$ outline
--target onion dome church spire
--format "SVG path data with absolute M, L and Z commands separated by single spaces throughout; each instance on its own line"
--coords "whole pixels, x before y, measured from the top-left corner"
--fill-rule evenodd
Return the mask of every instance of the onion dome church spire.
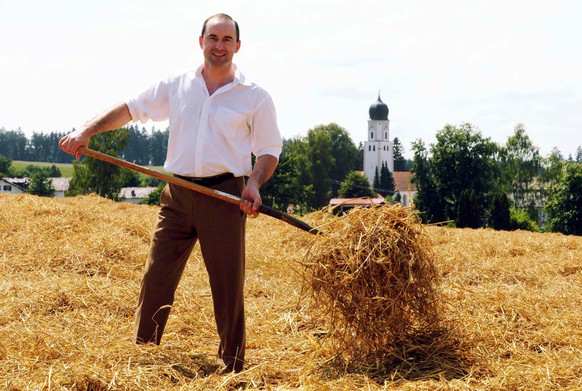
M 372 104 L 369 109 L 370 120 L 380 121 L 384 121 L 388 119 L 388 115 L 389 111 L 388 106 L 381 100 L 379 91 L 377 101 Z

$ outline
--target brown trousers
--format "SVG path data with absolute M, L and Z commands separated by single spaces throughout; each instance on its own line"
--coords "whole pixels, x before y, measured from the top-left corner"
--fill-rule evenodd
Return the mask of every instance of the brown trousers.
M 204 261 L 208 273 L 213 301 L 215 318 L 220 342 L 218 354 L 229 370 L 242 371 L 245 351 L 244 285 L 245 267 L 245 231 L 246 215 L 240 211 L 238 206 L 169 183 L 163 191 L 160 202 L 161 207 L 153 236 L 142 282 L 136 315 L 134 336 L 137 343 L 160 343 L 174 298 L 174 294 L 194 245 L 199 240 Z M 244 186 L 244 178 L 234 178 L 210 187 L 239 197 Z

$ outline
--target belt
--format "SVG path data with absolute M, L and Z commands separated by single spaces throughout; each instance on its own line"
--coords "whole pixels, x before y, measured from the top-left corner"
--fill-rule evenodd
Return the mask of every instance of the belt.
M 225 181 L 231 179 L 235 178 L 234 174 L 230 173 L 220 174 L 215 176 L 207 177 L 191 177 L 174 174 L 174 176 L 179 178 L 199 185 L 208 187 L 209 186 L 216 185 Z

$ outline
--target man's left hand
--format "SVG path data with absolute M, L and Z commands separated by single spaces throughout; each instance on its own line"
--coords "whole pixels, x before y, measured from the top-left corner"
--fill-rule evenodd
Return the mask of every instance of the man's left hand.
M 250 183 L 242 190 L 241 197 L 243 200 L 240 205 L 240 210 L 244 212 L 245 214 L 250 216 L 255 217 L 259 215 L 259 208 L 262 203 L 262 200 L 258 189 Z

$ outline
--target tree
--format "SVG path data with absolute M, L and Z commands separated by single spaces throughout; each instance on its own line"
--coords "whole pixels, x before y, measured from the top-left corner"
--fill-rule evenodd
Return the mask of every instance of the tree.
M 457 203 L 463 191 L 472 189 L 475 194 L 475 200 L 480 218 L 482 220 L 491 200 L 495 185 L 493 180 L 497 175 L 496 167 L 494 156 L 497 151 L 497 146 L 488 138 L 484 138 L 478 130 L 473 128 L 471 124 L 466 123 L 458 127 L 447 125 L 436 134 L 437 143 L 431 146 L 432 157 L 430 158 L 437 198 L 448 220 L 456 220 L 458 207 Z
M 9 158 L 13 160 L 27 160 L 27 151 L 26 149 L 28 141 L 24 133 L 21 129 L 14 131 L 7 131 L 3 128 L 0 128 L 0 154 Z
M 506 193 L 496 193 L 493 198 L 492 204 L 491 219 L 491 227 L 496 230 L 510 230 L 510 204 L 509 199 Z
M 166 182 L 162 182 L 157 185 L 157 186 L 146 198 L 143 202 L 144 204 L 151 205 L 160 205 L 160 198 L 163 191 L 166 185 Z
M 475 195 L 475 203 L 479 216 L 478 221 L 483 221 L 495 188 L 494 182 L 497 172 L 494 158 L 497 148 L 491 140 L 482 136 L 480 132 L 467 123 L 457 127 L 447 125 L 436 134 L 437 143 L 430 146 L 430 157 L 422 140 L 417 140 L 413 145 L 414 155 L 413 170 L 416 174 L 414 181 L 417 185 L 418 192 L 415 203 L 424 221 L 437 221 L 457 220 L 458 204 L 461 194 L 465 190 L 473 190 Z
M 361 169 L 362 149 L 355 146 L 346 130 L 334 123 L 326 125 L 321 125 L 309 130 L 306 137 L 297 136 L 291 139 L 283 139 L 283 149 L 278 167 L 273 177 L 265 185 L 262 190 L 262 194 L 266 196 L 266 202 L 284 208 L 291 204 L 298 207 L 300 213 L 320 208 L 328 204 L 329 200 L 339 192 L 339 187 L 349 172 Z
M 12 177 L 13 175 L 12 163 L 12 159 L 2 155 L 0 155 L 0 178 L 5 177 Z
M 30 165 L 27 166 L 22 173 L 24 176 L 33 177 L 35 173 L 41 172 L 45 173 L 47 177 L 61 177 L 62 175 L 61 171 L 54 164 L 49 167 L 45 167 Z
M 419 211 L 422 219 L 424 223 L 433 222 L 444 222 L 446 218 L 444 211 L 438 198 L 436 180 L 434 176 L 432 164 L 429 159 L 428 152 L 424 143 L 420 138 L 413 143 L 414 157 L 412 171 L 416 174 L 412 180 L 417 186 L 418 193 L 415 198 L 414 203 Z
M 404 171 L 408 171 L 407 162 L 403 155 L 404 149 L 399 139 L 396 136 L 393 141 L 393 152 L 394 170 L 395 172 Z
M 28 190 L 29 193 L 34 195 L 46 197 L 54 197 L 55 193 L 55 189 L 49 176 L 47 170 L 39 170 L 32 175 L 30 184 Z
M 352 140 L 347 130 L 334 123 L 329 124 L 315 129 L 321 129 L 329 134 L 331 141 L 331 154 L 335 160 L 335 164 L 330 169 L 329 175 L 332 180 L 337 181 L 343 180 L 349 172 L 356 170 L 361 170 L 363 166 L 359 161 L 359 150 Z
M 473 189 L 464 189 L 461 193 L 458 203 L 458 208 L 457 215 L 455 223 L 458 228 L 477 228 L 481 226 L 479 209 L 477 204 L 476 199 L 475 193 Z
M 565 162 L 561 153 L 557 148 L 553 148 L 550 154 L 546 159 L 542 159 L 542 171 L 539 178 L 546 188 L 550 189 L 556 186 L 559 182 L 561 178 L 566 162 Z
M 283 140 L 283 149 L 282 156 L 285 156 L 293 166 L 299 186 L 309 186 L 312 184 L 311 165 L 308 155 L 309 146 L 305 137 L 297 136 L 291 139 Z
M 139 129 L 137 125 L 133 125 L 128 128 L 129 132 L 129 141 L 122 152 L 122 156 L 124 159 L 140 165 L 149 165 L 151 161 L 150 145 L 150 138 L 145 128 Z
M 380 172 L 379 186 L 378 190 L 382 192 L 383 194 L 391 196 L 394 194 L 395 190 L 394 178 L 388 167 L 387 163 L 382 163 L 382 166 Z
M 307 205 L 312 195 L 311 185 L 302 186 L 299 181 L 298 165 L 293 161 L 297 156 L 287 153 L 282 153 L 276 171 L 267 183 L 261 189 L 262 198 L 265 205 L 281 210 L 285 210 L 290 206 Z
M 168 141 L 169 139 L 169 128 L 164 131 L 158 130 L 153 130 L 150 137 L 149 150 L 149 155 L 151 158 L 150 164 L 156 166 L 162 166 L 164 163 L 166 158 Z
M 507 143 L 499 150 L 501 175 L 500 176 L 502 184 L 502 191 L 507 192 L 517 209 L 530 210 L 530 218 L 537 219 L 535 206 L 543 202 L 543 195 L 540 191 L 539 186 L 534 187 L 533 185 L 539 175 L 542 165 L 542 159 L 538 149 L 527 135 L 523 124 L 518 124 L 515 128 L 514 134 L 508 138 Z
M 380 189 L 381 185 L 380 184 L 380 175 L 377 165 L 375 168 L 375 171 L 373 183 L 373 188 L 376 189 Z
M 548 214 L 548 219 L 547 226 L 549 230 L 559 232 L 566 234 L 582 235 L 582 163 L 569 163 L 566 167 L 563 175 L 559 183 L 551 194 L 546 206 L 546 210 Z
M 375 195 L 371 188 L 367 177 L 356 172 L 352 171 L 346 176 L 345 180 L 341 183 L 339 191 L 339 196 L 343 198 L 375 197 Z
M 321 126 L 314 129 L 309 129 L 307 137 L 307 142 L 308 148 L 307 153 L 308 160 L 310 164 L 310 172 L 311 178 L 310 183 L 313 187 L 314 193 L 313 197 L 311 201 L 311 207 L 318 208 L 325 206 L 328 202 L 332 195 L 330 171 L 336 163 L 336 161 L 332 154 L 332 148 L 331 135 Z
M 90 157 L 86 157 L 80 162 L 75 162 L 73 178 L 71 180 L 68 195 L 77 195 L 95 193 L 103 197 L 115 200 L 119 200 L 119 194 L 120 190 L 126 182 L 131 173 L 130 171 L 108 163 Z M 106 154 L 117 157 L 118 152 L 122 150 L 128 141 L 129 137 L 129 132 L 127 128 L 122 128 L 115 131 L 97 134 L 91 138 L 91 148 Z

